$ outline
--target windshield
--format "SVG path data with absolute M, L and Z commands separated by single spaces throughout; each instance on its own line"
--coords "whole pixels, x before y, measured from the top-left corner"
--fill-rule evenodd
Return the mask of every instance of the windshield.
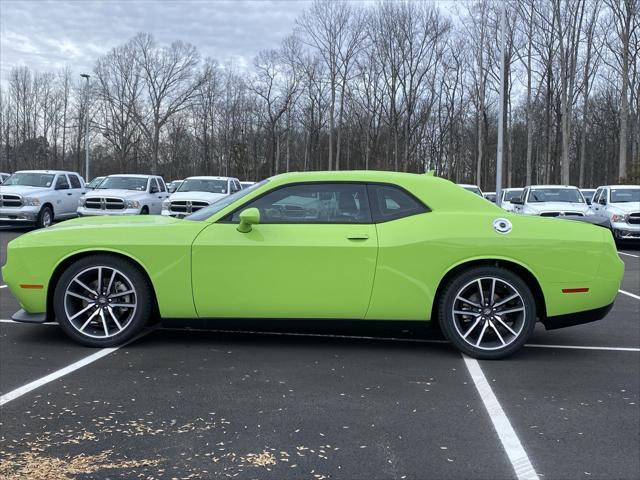
M 523 190 L 521 189 L 516 189 L 518 190 L 513 190 L 505 191 L 503 197 L 503 201 L 511 202 L 512 200 L 521 198 L 521 197 Z
M 127 190 L 146 191 L 147 187 L 148 179 L 139 177 L 131 177 L 111 176 L 104 179 L 96 189 L 120 189 Z
M 104 177 L 96 177 L 86 186 L 89 188 L 97 188 L 97 187 L 104 179 Z
M 17 172 L 10 176 L 3 184 L 6 186 L 14 185 L 19 186 L 30 186 L 47 188 L 51 186 L 55 176 L 54 174 L 35 173 L 33 172 L 26 173 Z
M 576 203 L 584 203 L 584 199 L 578 189 L 564 188 L 544 188 L 540 189 L 531 189 L 528 200 L 529 203 L 553 202 Z
M 227 180 L 201 179 L 185 179 L 176 190 L 178 192 L 201 192 L 218 193 L 223 194 L 227 193 Z
M 640 188 L 635 189 L 611 189 L 610 196 L 610 203 L 619 203 L 640 202 Z
M 225 197 L 209 206 L 204 208 L 189 216 L 185 217 L 185 220 L 189 220 L 200 221 L 208 218 L 226 207 L 259 188 L 268 182 L 268 178 L 249 187 L 238 191 L 230 195 Z
M 482 194 L 479 188 L 477 187 L 472 186 L 466 187 L 465 185 L 464 189 L 476 194 L 480 196 L 482 196 Z

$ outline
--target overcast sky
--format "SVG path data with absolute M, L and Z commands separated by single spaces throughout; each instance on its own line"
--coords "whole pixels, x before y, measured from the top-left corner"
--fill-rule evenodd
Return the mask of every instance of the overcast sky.
M 277 47 L 282 39 L 291 32 L 298 14 L 310 4 L 304 0 L 275 1 L 169 0 L 0 0 L 0 78 L 5 84 L 9 72 L 14 66 L 25 65 L 37 71 L 51 71 L 69 65 L 74 73 L 91 70 L 97 57 L 142 31 L 152 33 L 161 44 L 180 39 L 194 44 L 203 56 L 210 56 L 222 63 L 231 62 L 241 68 L 252 62 L 253 58 L 261 49 Z

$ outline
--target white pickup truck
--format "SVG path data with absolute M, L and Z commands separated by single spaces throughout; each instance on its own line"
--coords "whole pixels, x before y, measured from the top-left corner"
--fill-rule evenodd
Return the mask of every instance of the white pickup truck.
M 74 172 L 47 170 L 27 170 L 14 172 L 0 187 L 0 224 L 7 224 L 34 225 L 38 227 L 48 227 L 56 220 L 62 220 L 76 216 L 76 211 L 79 199 L 85 191 L 84 181 L 80 175 Z
M 515 212 L 527 215 L 534 215 L 546 217 L 583 217 L 589 214 L 589 207 L 582 194 L 577 187 L 565 185 L 537 185 L 535 186 L 526 186 L 523 192 L 521 198 L 511 200 L 511 204 L 515 206 Z
M 119 174 L 107 176 L 94 190 L 81 197 L 77 210 L 79 216 L 120 215 L 161 214 L 163 201 L 169 196 L 164 180 L 160 176 L 148 175 L 132 175 Z
M 600 220 L 608 220 L 611 226 L 612 231 L 616 240 L 629 240 L 640 241 L 640 186 L 636 185 L 611 185 L 607 186 L 599 186 L 594 195 L 591 207 L 592 214 Z
M 225 197 L 242 189 L 242 186 L 237 178 L 208 176 L 193 176 L 185 179 L 174 193 L 163 204 L 162 215 L 171 216 L 181 218 L 197 211 Z

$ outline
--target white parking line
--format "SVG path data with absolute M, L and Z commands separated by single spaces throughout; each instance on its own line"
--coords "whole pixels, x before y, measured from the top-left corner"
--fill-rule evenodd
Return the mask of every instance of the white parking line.
M 636 258 L 640 258 L 640 256 L 624 252 L 619 251 L 618 253 L 619 255 L 623 255 L 632 257 Z
M 147 330 L 142 333 L 123 345 L 116 347 L 104 348 L 61 369 L 55 371 L 45 376 L 24 385 L 1 396 L 0 397 L 0 406 L 4 405 L 9 402 L 18 398 L 44 385 L 60 378 L 100 359 L 136 340 L 150 332 L 152 330 Z
M 637 295 L 620 289 L 619 292 L 623 294 L 638 300 L 640 300 L 640 296 Z
M 487 411 L 492 423 L 513 468 L 517 479 L 522 480 L 538 480 L 538 476 L 529 458 L 511 424 L 487 380 L 477 360 L 471 358 L 463 355 L 464 362 Z

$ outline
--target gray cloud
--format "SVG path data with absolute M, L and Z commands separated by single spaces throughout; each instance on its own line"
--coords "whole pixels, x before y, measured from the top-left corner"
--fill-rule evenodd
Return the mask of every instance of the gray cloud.
M 292 31 L 296 18 L 308 5 L 308 1 L 254 1 L 156 0 L 110 0 L 106 1 L 50 0 L 0 0 L 0 78 L 5 82 L 12 67 L 26 65 L 37 71 L 56 70 L 68 64 L 74 72 L 91 71 L 97 57 L 142 31 L 152 33 L 161 44 L 180 39 L 194 44 L 203 56 L 209 56 L 221 62 L 232 62 L 240 68 L 248 64 L 261 49 L 277 47 L 282 39 Z

